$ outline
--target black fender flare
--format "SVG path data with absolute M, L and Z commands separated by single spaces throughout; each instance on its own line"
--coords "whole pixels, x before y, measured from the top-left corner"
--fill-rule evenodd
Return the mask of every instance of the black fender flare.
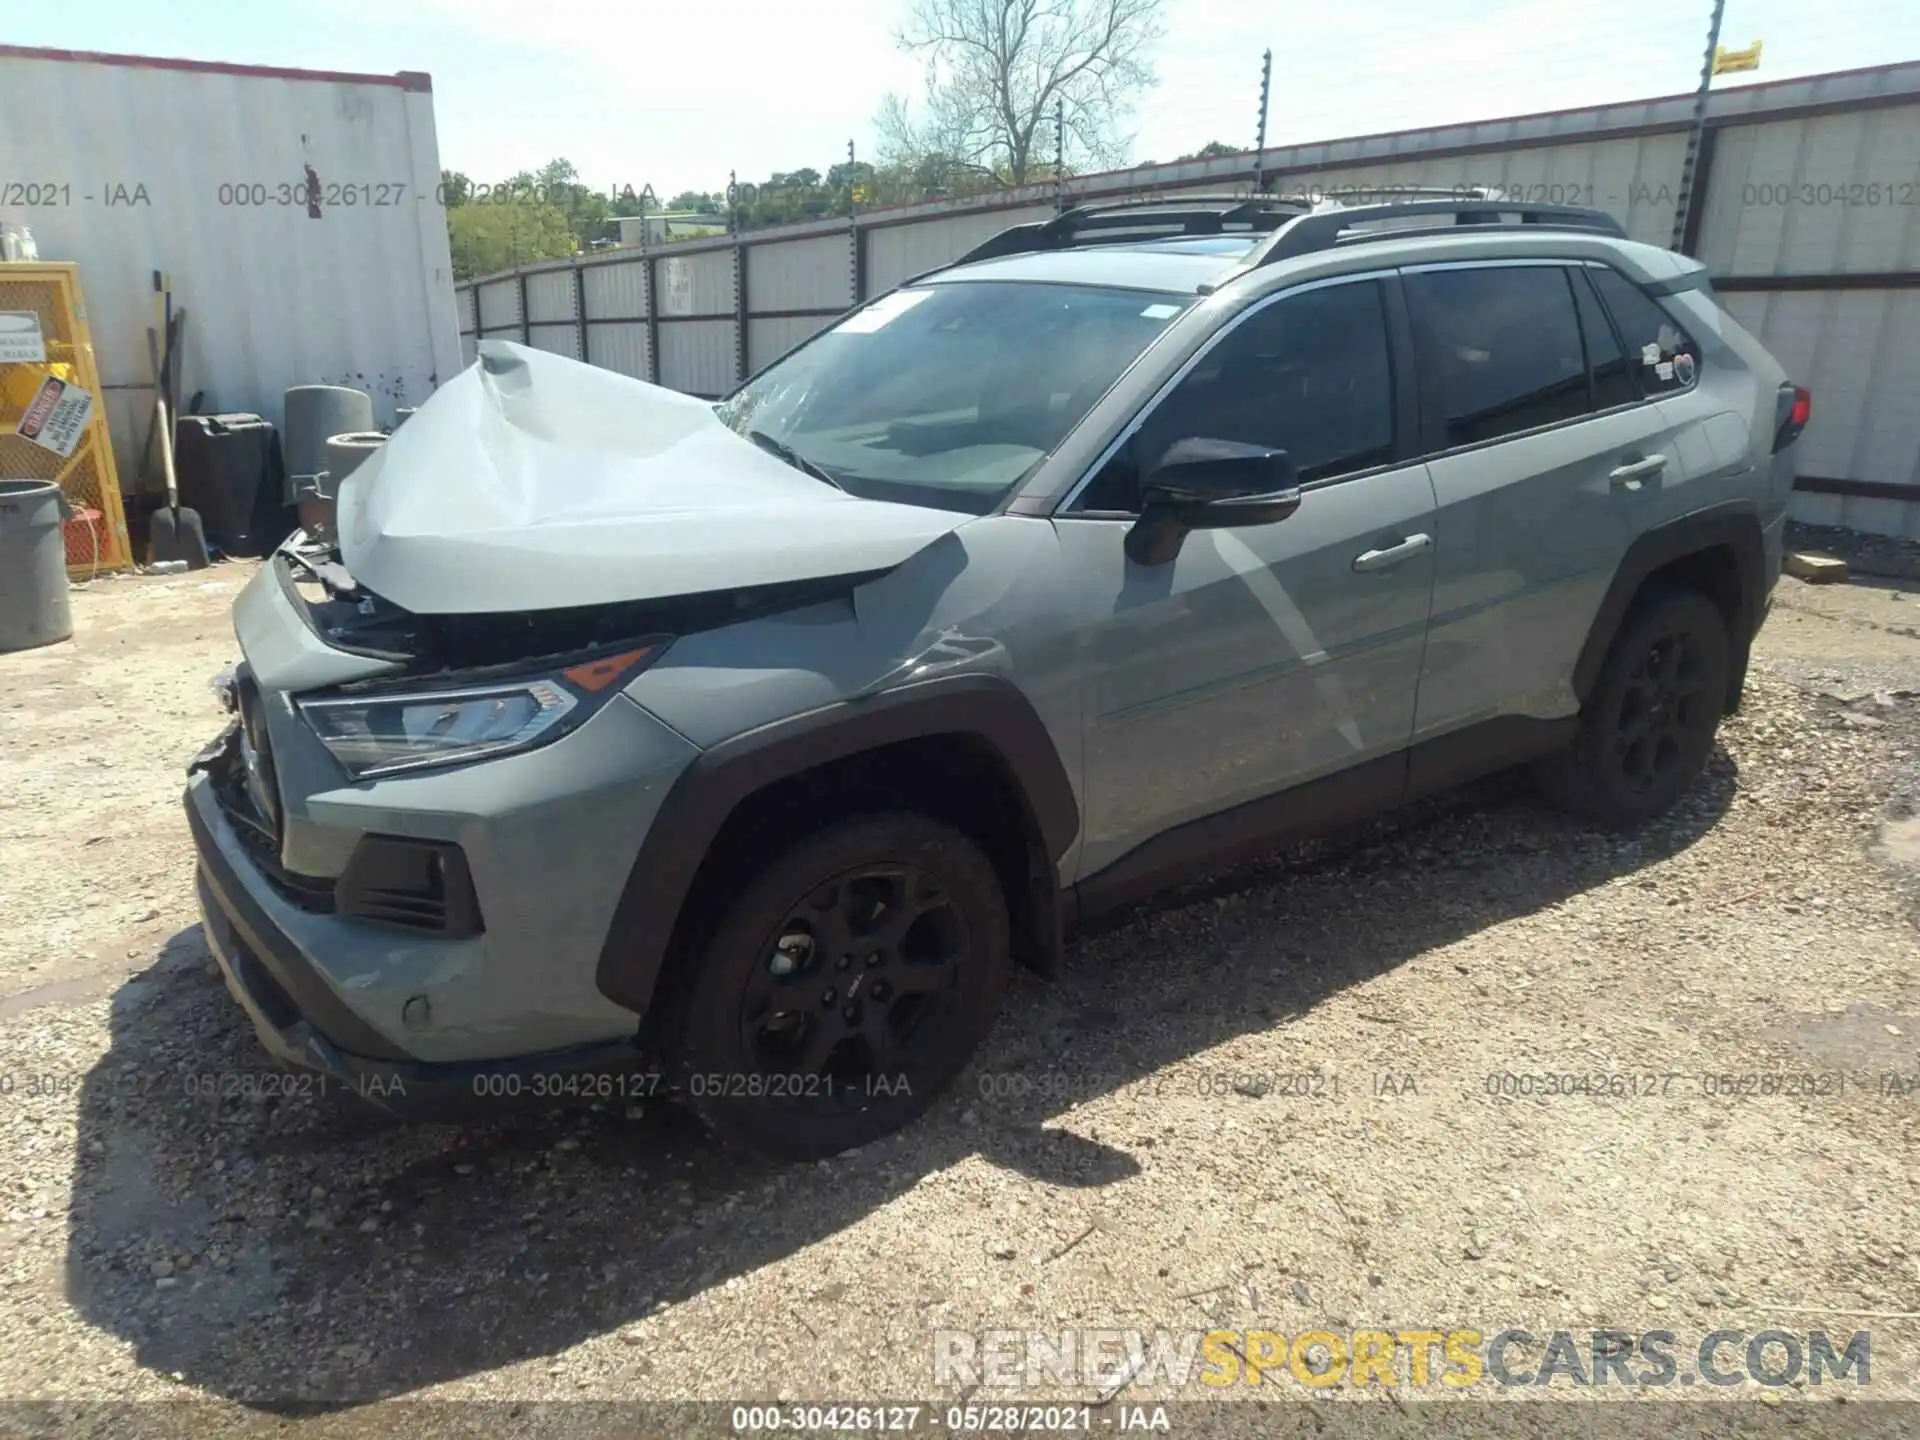
M 987 743 L 1006 766 L 1025 808 L 1030 835 L 1043 848 L 1049 871 L 1044 878 L 1049 907 L 1057 890 L 1057 866 L 1080 830 L 1079 805 L 1053 739 L 1031 703 L 1013 682 L 994 674 L 936 678 L 841 702 L 750 730 L 702 751 L 674 781 L 641 845 L 611 921 L 596 972 L 596 986 L 608 998 L 643 1015 L 651 1005 L 684 904 L 717 835 L 742 802 L 769 786 L 827 764 L 907 740 L 954 734 Z
M 1733 555 L 1738 581 L 1738 597 L 1732 637 L 1736 657 L 1734 687 L 1737 692 L 1753 637 L 1763 618 L 1766 587 L 1763 529 L 1757 507 L 1747 501 L 1731 501 L 1684 515 L 1643 532 L 1628 547 L 1601 602 L 1573 671 L 1573 688 L 1583 706 L 1590 696 L 1607 654 L 1642 586 L 1653 573 L 1685 557 L 1723 546 Z

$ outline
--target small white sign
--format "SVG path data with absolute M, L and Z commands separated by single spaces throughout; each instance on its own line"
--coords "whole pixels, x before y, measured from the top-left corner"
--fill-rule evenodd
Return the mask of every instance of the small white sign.
M 1180 308 L 1177 304 L 1157 303 L 1149 305 L 1140 312 L 1141 318 L 1154 319 L 1167 319 L 1179 313 Z
M 45 363 L 46 357 L 45 345 L 38 315 L 34 312 L 0 311 L 0 364 Z
M 1661 362 L 1662 356 L 1662 350 L 1658 344 L 1652 342 L 1643 345 L 1641 353 L 1642 363 L 1647 366 L 1654 366 Z
M 693 295 L 692 272 L 689 260 L 684 257 L 669 257 L 664 262 L 665 277 L 663 314 L 676 315 L 689 315 L 693 313 Z
M 19 420 L 16 432 L 20 437 L 63 457 L 70 457 L 85 433 L 93 405 L 93 395 L 79 387 L 49 375 Z

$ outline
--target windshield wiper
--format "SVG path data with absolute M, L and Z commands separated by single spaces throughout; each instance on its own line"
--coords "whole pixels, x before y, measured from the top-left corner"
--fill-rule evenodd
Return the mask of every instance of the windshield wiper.
M 822 466 L 800 454 L 791 447 L 781 442 L 762 430 L 751 429 L 745 432 L 745 437 L 762 449 L 775 456 L 794 468 L 837 489 L 844 491 L 844 486 Z

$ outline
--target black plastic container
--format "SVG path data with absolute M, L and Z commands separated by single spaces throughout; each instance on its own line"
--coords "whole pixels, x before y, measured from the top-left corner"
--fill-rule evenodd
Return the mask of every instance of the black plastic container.
M 231 414 L 179 416 L 175 426 L 175 464 L 181 505 L 200 512 L 208 540 L 224 554 L 245 557 L 267 554 L 288 531 L 281 518 L 280 450 L 275 426 L 256 414 Z

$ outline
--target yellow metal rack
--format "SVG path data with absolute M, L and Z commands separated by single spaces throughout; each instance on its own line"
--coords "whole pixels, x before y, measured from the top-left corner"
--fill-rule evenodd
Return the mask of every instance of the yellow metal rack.
M 64 262 L 0 262 L 0 318 L 13 317 L 15 323 L 0 336 L 9 345 L 0 351 L 0 478 L 52 480 L 59 485 L 75 511 L 63 528 L 70 576 L 126 568 L 132 560 L 100 381 L 76 264 Z M 92 410 L 71 452 L 65 455 L 19 433 L 22 421 L 46 389 L 50 378 L 89 396 Z M 43 359 L 4 360 L 23 346 L 40 351 Z M 17 318 L 31 314 L 38 325 Z

